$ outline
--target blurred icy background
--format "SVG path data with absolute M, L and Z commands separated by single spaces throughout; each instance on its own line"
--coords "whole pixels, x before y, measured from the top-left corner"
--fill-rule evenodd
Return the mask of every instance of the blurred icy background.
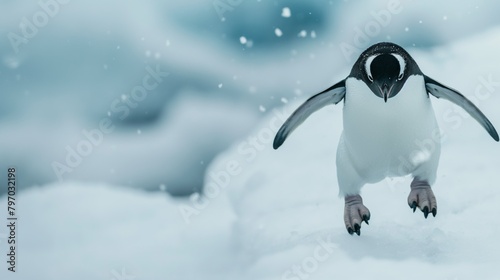
M 282 178 L 284 174 L 294 174 L 304 165 L 294 166 L 292 150 L 278 153 L 265 152 L 245 170 L 242 179 L 230 183 L 236 189 L 231 198 L 232 206 L 219 202 L 204 212 L 195 225 L 185 225 L 176 205 L 188 198 L 165 198 L 163 190 L 177 197 L 200 191 L 210 178 L 206 174 L 216 156 L 232 147 L 223 157 L 241 157 L 234 149 L 268 119 L 273 109 L 284 106 L 295 108 L 299 102 L 346 76 L 358 54 L 371 44 L 381 41 L 390 41 L 400 44 L 414 54 L 422 69 L 456 88 L 473 92 L 480 76 L 500 80 L 498 49 L 500 41 L 499 1 L 298 1 L 235 0 L 141 1 L 70 1 L 66 4 L 47 0 L 37 1 L 0 0 L 0 172 L 10 166 L 17 166 L 26 223 L 21 228 L 25 263 L 20 269 L 26 279 L 114 279 L 122 267 L 132 271 L 139 279 L 198 279 L 228 279 L 246 270 L 249 279 L 276 279 L 296 260 L 282 262 L 287 247 L 299 261 L 303 247 L 294 247 L 302 237 L 332 231 L 343 242 L 362 249 L 344 236 L 334 174 L 325 182 L 303 189 L 292 185 L 288 191 L 245 193 L 240 188 L 256 185 L 273 185 L 265 180 L 275 174 L 265 172 L 281 165 L 280 183 L 294 184 L 313 176 L 324 176 L 314 165 L 295 178 Z M 428 251 L 424 244 L 440 244 L 447 232 L 438 231 L 436 239 L 417 240 L 413 246 L 402 250 L 401 257 L 410 259 L 412 250 L 424 256 L 420 268 L 425 270 L 434 260 L 445 265 L 440 279 L 467 279 L 468 265 L 455 273 L 453 264 L 467 259 L 471 240 L 460 235 L 468 226 L 451 228 L 457 232 L 447 247 Z M 293 232 L 291 239 L 279 239 L 297 213 L 265 208 L 273 202 L 271 194 L 283 193 L 278 209 L 299 209 L 297 205 L 313 205 L 323 197 L 312 191 L 330 190 L 324 207 L 336 207 L 335 214 L 323 213 Z M 108 134 L 59 179 L 54 169 L 54 162 L 67 165 L 68 150 L 75 150 L 86 139 L 81 130 L 92 131 L 107 117 L 116 129 Z M 160 69 L 168 75 L 135 106 L 128 106 L 126 117 L 112 104 L 124 106 L 136 86 L 142 85 L 149 69 Z M 375 230 L 376 240 L 365 240 L 364 247 L 372 245 L 369 257 L 382 260 L 378 265 L 391 267 L 385 252 L 372 253 L 382 249 L 398 249 L 398 245 L 384 243 L 383 237 L 390 230 L 396 231 L 406 216 L 397 216 L 395 225 Z M 319 163 L 334 162 L 335 136 L 330 147 L 326 141 L 309 144 L 305 139 L 293 151 L 304 149 L 297 159 L 307 155 L 305 148 L 317 146 Z M 500 119 L 497 97 L 480 105 L 498 129 Z M 13 33 L 23 37 L 23 18 L 40 23 L 30 37 L 12 46 Z M 438 223 L 411 234 L 422 222 L 419 217 L 402 230 L 414 240 L 438 227 Z M 361 256 L 346 249 L 341 246 L 341 265 L 355 270 Z M 258 234 L 254 232 L 267 222 L 256 221 L 261 213 L 274 213 L 269 223 L 279 228 Z M 469 140 L 464 158 L 448 157 L 448 163 L 473 159 L 475 141 Z M 471 122 L 470 131 L 492 148 L 489 137 Z M 490 162 L 497 171 L 498 161 L 488 157 L 489 150 L 483 149 L 477 162 Z M 457 196 L 473 206 L 485 195 L 468 196 Z M 480 171 L 497 172 L 480 165 L 475 167 L 475 175 L 485 177 Z M 485 209 L 493 220 L 499 209 L 489 205 Z M 450 176 L 468 167 L 449 165 Z M 260 209 L 249 210 L 265 198 L 272 199 Z M 497 221 L 488 233 L 491 237 L 500 232 Z M 451 136 L 462 137 L 470 130 L 463 129 Z M 397 236 L 395 243 L 404 246 L 405 239 Z M 153 191 L 146 194 L 122 187 Z M 46 8 L 53 14 L 43 22 Z M 447 104 L 436 106 L 441 112 L 449 108 Z M 336 122 L 333 131 L 341 132 L 340 122 Z M 297 221 L 309 214 L 318 214 L 305 210 Z M 447 258 L 438 254 L 443 251 L 456 258 Z M 498 193 L 490 189 L 487 194 L 499 198 Z M 454 214 L 461 211 L 457 205 L 451 207 Z M 64 268 L 50 269 L 55 262 Z M 302 196 L 306 202 L 292 203 Z M 472 269 L 483 268 L 481 261 Z M 402 267 L 413 267 L 411 260 Z M 461 252 L 458 244 L 467 244 Z M 326 273 L 330 279 L 338 275 Z
M 52 162 L 66 163 L 67 147 L 74 149 L 84 137 L 81 131 L 97 128 L 100 120 L 110 115 L 116 130 L 105 138 L 77 167 L 63 174 L 63 180 L 103 182 L 154 190 L 164 186 L 172 194 L 187 194 L 202 188 L 204 170 L 216 155 L 234 141 L 245 136 L 270 109 L 296 97 L 303 98 L 326 87 L 346 73 L 357 54 L 372 43 L 388 39 L 405 47 L 429 49 L 482 31 L 498 23 L 498 4 L 494 1 L 468 1 L 459 5 L 450 2 L 400 1 L 387 23 L 372 15 L 384 13 L 394 1 L 262 1 L 251 0 L 233 1 L 234 7 L 223 1 L 142 1 L 125 4 L 109 0 L 95 2 L 75 1 L 48 8 L 56 11 L 46 24 L 37 16 L 43 9 L 37 1 L 27 2 L 2 0 L 0 4 L 0 32 L 2 36 L 0 47 L 0 123 L 0 169 L 13 164 L 23 171 L 23 187 L 40 185 L 58 180 Z M 113 101 L 130 95 L 134 87 L 142 83 L 148 66 L 170 73 L 124 120 L 112 108 Z M 8 36 L 12 32 L 22 36 L 20 24 L 25 16 L 30 22 L 41 22 L 35 36 L 17 45 L 18 53 L 14 50 Z M 341 44 L 348 44 L 358 49 L 350 56 L 345 56 Z M 366 27 L 370 30 L 367 37 L 356 44 L 357 28 L 367 35 Z

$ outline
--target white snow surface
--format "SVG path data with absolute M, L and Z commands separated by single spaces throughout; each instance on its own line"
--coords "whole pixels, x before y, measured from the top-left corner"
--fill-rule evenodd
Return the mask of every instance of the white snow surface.
M 343 200 L 338 197 L 335 167 L 335 150 L 342 128 L 342 106 L 330 106 L 313 115 L 276 151 L 270 147 L 274 131 L 303 100 L 293 100 L 277 111 L 267 111 L 268 118 L 247 138 L 236 143 L 213 162 L 206 175 L 207 196 L 196 204 L 189 200 L 174 199 L 163 193 L 149 193 L 127 188 L 73 182 L 28 189 L 18 195 L 18 273 L 7 272 L 5 260 L 0 265 L 0 279 L 108 279 L 412 279 L 499 279 L 500 247 L 500 221 L 497 217 L 500 210 L 500 189 L 496 180 L 500 166 L 500 147 L 471 117 L 462 117 L 461 111 L 449 102 L 431 97 L 441 129 L 444 134 L 438 178 L 433 188 L 438 201 L 438 215 L 425 220 L 421 212 L 412 213 L 406 201 L 409 190 L 410 178 L 388 180 L 364 187 L 362 196 L 372 215 L 369 226 L 363 224 L 360 237 L 348 235 L 343 225 Z M 500 84 L 491 83 L 487 88 L 482 80 L 500 81 L 500 73 L 497 47 L 500 42 L 500 29 L 495 29 L 426 53 L 409 50 L 426 74 L 469 95 L 474 95 L 481 110 L 500 128 Z M 0 251 L 5 259 L 6 229 L 4 225 L 0 229 Z M 197 213 L 189 216 L 180 214 L 190 206 Z M 7 199 L 4 195 L 0 200 L 0 209 L 5 209 Z

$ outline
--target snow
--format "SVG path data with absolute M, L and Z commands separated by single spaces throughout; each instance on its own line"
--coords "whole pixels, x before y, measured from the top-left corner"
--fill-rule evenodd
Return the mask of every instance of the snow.
M 229 239 L 231 214 L 215 206 L 204 213 L 205 221 L 186 226 L 176 207 L 178 203 L 167 195 L 160 193 L 147 193 L 103 185 L 87 185 L 79 183 L 68 183 L 29 189 L 18 196 L 19 205 L 18 212 L 18 273 L 7 272 L 5 261 L 0 264 L 0 278 L 5 280 L 24 279 L 110 279 L 121 280 L 113 276 L 113 272 L 121 273 L 122 269 L 139 279 L 163 279 L 175 276 L 175 279 L 195 279 L 189 274 L 206 275 L 220 273 L 225 264 L 222 259 L 213 259 L 209 265 L 204 264 L 214 251 L 223 254 L 231 249 L 226 241 Z M 2 254 L 6 245 L 4 238 L 0 243 Z M 220 241 L 207 243 L 204 241 L 215 238 Z M 2 197 L 0 205 L 5 206 L 6 198 Z M 186 267 L 201 267 L 195 272 Z
M 437 182 L 433 187 L 438 203 L 438 217 L 425 219 L 420 212 L 413 213 L 406 203 L 411 178 L 394 178 L 364 187 L 362 196 L 372 215 L 369 226 L 363 224 L 361 237 L 348 235 L 343 224 L 343 201 L 338 196 L 335 168 L 335 150 L 342 128 L 341 106 L 329 106 L 314 114 L 276 151 L 270 147 L 274 133 L 289 114 L 314 92 L 309 92 L 275 109 L 268 109 L 260 125 L 251 133 L 218 156 L 205 173 L 206 196 L 195 195 L 190 198 L 173 198 L 163 192 L 148 192 L 126 188 L 118 184 L 101 184 L 73 181 L 26 189 L 17 195 L 19 220 L 18 237 L 19 266 L 16 275 L 6 271 L 6 262 L 0 263 L 0 279 L 12 280 L 45 279 L 128 279 L 192 279 L 472 279 L 499 279 L 498 264 L 500 260 L 500 220 L 496 218 L 500 208 L 500 190 L 496 181 L 500 164 L 500 148 L 475 121 L 446 101 L 431 99 L 444 136 Z M 426 74 L 469 95 L 498 129 L 500 125 L 499 97 L 500 79 L 496 47 L 499 43 L 500 29 L 496 28 L 427 52 L 408 49 Z M 120 147 L 135 151 L 137 157 L 144 153 L 157 153 L 161 142 L 170 139 L 162 134 L 152 135 L 144 128 L 140 137 L 148 139 L 149 145 L 136 147 L 134 143 L 122 140 L 111 141 Z M 93 163 L 107 159 L 109 155 L 104 148 L 84 169 L 88 175 L 99 171 L 91 169 Z M 3 225 L 0 229 L 0 251 L 5 252 L 6 230 Z M 206 140 L 193 133 L 190 148 Z M 158 171 L 141 169 L 143 179 L 147 180 L 148 174 L 166 170 L 158 167 Z M 36 127 L 6 128 L 21 134 Z M 32 147 L 32 153 L 54 153 L 39 147 Z M 187 111 L 181 117 L 192 121 L 194 111 Z M 160 166 L 162 162 L 147 162 L 148 168 Z M 4 195 L 0 200 L 0 209 L 5 209 L 6 199 Z M 168 185 L 155 183 L 160 190 L 168 189 Z M 46 141 L 58 141 L 56 136 L 47 136 Z M 177 110 L 187 110 L 180 102 Z M 160 121 L 160 127 L 169 121 Z M 215 134 L 226 131 L 220 128 Z
M 282 29 L 276 28 L 275 30 L 275 34 L 277 37 L 281 37 L 283 34 L 284 33 L 280 30 Z
M 290 8 L 286 7 L 285 6 L 282 10 L 282 12 L 281 16 L 285 18 L 289 18 L 291 16 L 291 12 Z

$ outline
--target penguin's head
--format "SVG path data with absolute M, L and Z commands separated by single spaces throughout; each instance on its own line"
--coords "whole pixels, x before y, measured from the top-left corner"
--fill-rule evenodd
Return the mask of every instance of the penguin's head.
M 350 75 L 351 76 L 361 80 L 368 86 L 375 95 L 383 99 L 385 102 L 398 94 L 409 76 L 418 74 L 422 74 L 416 63 L 408 53 L 401 47 L 392 43 L 378 43 L 365 50 L 360 56 L 354 65 Z

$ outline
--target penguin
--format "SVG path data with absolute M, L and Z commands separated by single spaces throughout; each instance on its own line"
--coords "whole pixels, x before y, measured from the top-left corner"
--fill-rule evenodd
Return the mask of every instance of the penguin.
M 344 79 L 305 101 L 285 122 L 278 131 L 273 142 L 273 148 L 278 149 L 292 132 L 314 112 L 329 104 L 337 104 L 343 101 L 343 129 L 339 142 L 336 155 L 337 178 L 340 196 L 345 199 L 344 222 L 348 233 L 352 235 L 356 233 L 359 237 L 362 222 L 369 224 L 371 213 L 363 203 L 360 191 L 365 184 L 376 183 L 386 178 L 411 175 L 413 179 L 410 185 L 410 191 L 407 202 L 414 213 L 417 207 L 423 212 L 425 219 L 431 213 L 435 217 L 437 213 L 437 203 L 431 187 L 435 183 L 441 148 L 440 133 L 430 99 L 430 95 L 447 100 L 461 107 L 483 127 L 495 141 L 499 141 L 498 133 L 486 116 L 471 102 L 456 90 L 444 85 L 424 74 L 409 53 L 398 45 L 388 42 L 382 42 L 371 46 L 361 54 L 354 64 L 349 75 Z

